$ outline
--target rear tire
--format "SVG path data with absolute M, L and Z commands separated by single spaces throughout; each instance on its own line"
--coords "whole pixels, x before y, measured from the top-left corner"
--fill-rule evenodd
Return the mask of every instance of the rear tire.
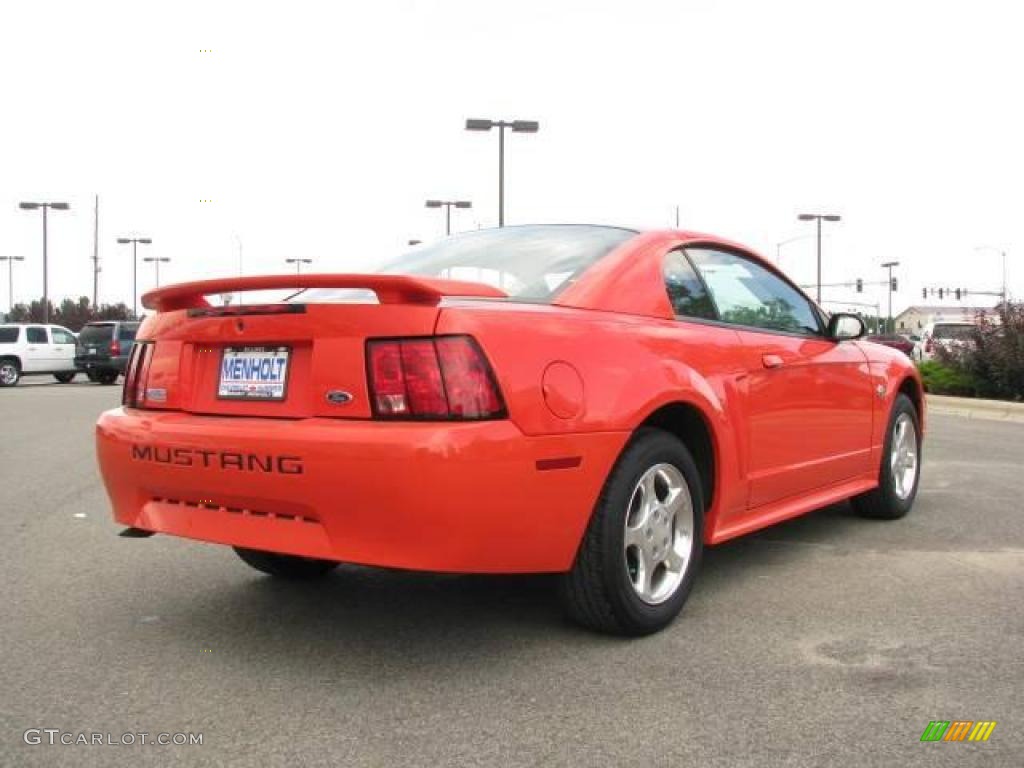
M 920 478 L 921 453 L 920 423 L 916 409 L 909 397 L 901 393 L 895 399 L 888 423 L 881 464 L 878 486 L 873 490 L 855 497 L 851 501 L 857 513 L 865 518 L 892 520 L 904 517 L 910 510 L 915 500 Z
M 6 387 L 15 386 L 20 379 L 21 373 L 20 366 L 17 360 L 11 359 L 0 360 L 0 387 Z
M 54 374 L 55 379 L 62 384 L 66 384 L 72 382 L 76 375 L 76 372 L 63 372 Z
M 116 383 L 119 374 L 115 371 L 106 371 L 96 374 L 96 378 L 102 385 L 112 385 Z
M 94 383 L 98 382 L 98 377 L 96 373 L 92 371 L 87 371 L 86 374 L 88 380 Z
M 235 547 L 234 551 L 246 564 L 259 571 L 272 576 L 289 580 L 312 580 L 320 578 L 326 575 L 337 566 L 338 562 L 280 554 L 257 550 Z
M 678 615 L 690 592 L 700 564 L 703 540 L 703 493 L 697 468 L 686 446 L 675 437 L 659 429 L 643 428 L 637 432 L 611 471 L 600 496 L 571 570 L 561 578 L 560 596 L 569 618 L 585 626 L 604 633 L 632 636 L 648 635 L 665 627 Z

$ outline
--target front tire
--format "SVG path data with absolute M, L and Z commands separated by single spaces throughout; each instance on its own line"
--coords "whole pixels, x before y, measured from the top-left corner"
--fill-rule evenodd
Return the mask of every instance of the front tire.
M 55 379 L 62 384 L 66 384 L 72 382 L 76 375 L 76 372 L 63 372 L 54 374 Z
M 2 360 L 0 363 L 0 387 L 6 387 L 15 386 L 20 379 L 21 373 L 19 363 L 15 360 Z
M 704 501 L 698 470 L 686 446 L 675 437 L 658 429 L 644 428 L 638 431 L 613 468 L 597 503 L 572 569 L 561 578 L 560 596 L 569 618 L 587 627 L 610 634 L 637 636 L 653 633 L 667 626 L 679 613 L 692 588 L 702 555 Z
M 335 562 L 311 558 L 273 553 L 257 550 L 235 547 L 234 551 L 244 562 L 260 572 L 279 578 L 290 580 L 312 580 L 320 578 L 326 575 L 339 564 Z
M 887 428 L 878 485 L 875 489 L 852 499 L 854 509 L 863 517 L 889 520 L 902 518 L 910 511 L 916 497 L 920 476 L 920 460 L 921 450 L 920 421 L 915 407 L 909 397 L 900 392 L 894 401 Z

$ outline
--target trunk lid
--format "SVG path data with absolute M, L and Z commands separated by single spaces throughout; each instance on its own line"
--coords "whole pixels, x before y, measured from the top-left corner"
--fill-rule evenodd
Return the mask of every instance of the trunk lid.
M 299 419 L 311 417 L 372 418 L 366 371 L 366 339 L 373 338 L 428 336 L 434 332 L 442 295 L 502 296 L 501 292 L 483 285 L 453 281 L 370 275 L 295 275 L 278 277 L 256 277 L 173 286 L 145 295 L 143 305 L 164 310 L 144 322 L 138 340 L 151 345 L 140 388 L 140 404 L 146 408 L 179 410 L 199 414 Z M 376 303 L 331 300 L 320 290 L 317 303 L 283 303 L 214 307 L 204 300 L 207 295 L 287 288 L 369 289 L 378 295 Z M 235 384 L 236 380 L 266 382 L 262 384 Z M 269 399 L 265 395 L 281 392 L 281 398 Z M 254 396 L 243 391 L 255 385 Z

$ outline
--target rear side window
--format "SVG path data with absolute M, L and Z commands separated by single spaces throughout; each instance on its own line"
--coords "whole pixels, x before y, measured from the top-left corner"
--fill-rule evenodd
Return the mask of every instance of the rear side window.
M 134 341 L 136 334 L 137 328 L 123 325 L 119 329 L 118 338 L 123 341 Z
M 20 328 L 16 327 L 0 327 L 0 343 L 7 344 L 12 343 L 16 343 L 18 340 Z
M 701 247 L 687 248 L 687 254 L 698 269 L 712 295 L 722 321 L 739 325 L 789 333 L 822 335 L 819 321 L 808 300 L 787 282 L 752 260 L 734 253 Z
M 82 330 L 80 334 L 80 341 L 84 344 L 97 344 L 109 342 L 113 339 L 114 324 L 98 324 L 96 325 L 86 325 Z
M 62 329 L 56 328 L 51 329 L 54 344 L 75 344 L 75 339 L 70 333 Z
M 48 343 L 48 336 L 45 328 L 39 327 L 30 327 L 26 329 L 27 339 L 27 343 L 40 343 L 44 344 Z
M 715 307 L 704 285 L 686 256 L 680 251 L 672 251 L 666 257 L 664 263 L 664 276 L 667 293 L 674 312 L 677 318 L 691 317 L 713 320 L 718 318 Z

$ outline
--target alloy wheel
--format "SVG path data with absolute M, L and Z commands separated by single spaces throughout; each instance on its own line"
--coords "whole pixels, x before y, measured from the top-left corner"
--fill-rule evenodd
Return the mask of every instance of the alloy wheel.
M 680 470 L 671 464 L 661 463 L 649 468 L 638 480 L 631 495 L 626 515 L 624 542 L 627 575 L 636 595 L 644 602 L 652 605 L 661 604 L 673 596 L 682 582 L 690 562 L 693 546 L 694 518 L 692 499 L 686 481 Z

